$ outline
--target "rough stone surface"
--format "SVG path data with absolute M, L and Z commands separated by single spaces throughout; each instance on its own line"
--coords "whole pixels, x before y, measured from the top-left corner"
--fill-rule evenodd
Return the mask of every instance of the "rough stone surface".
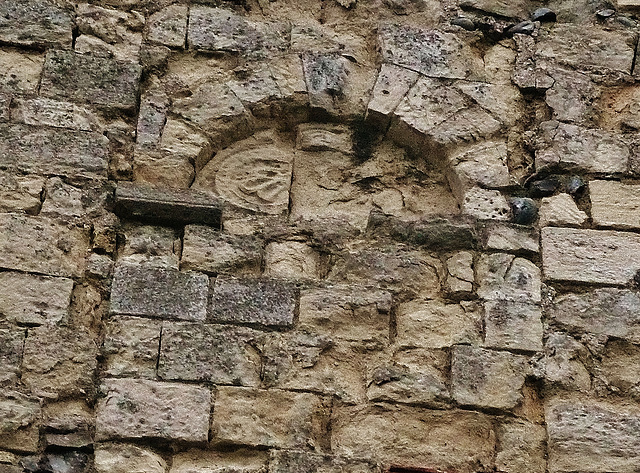
M 541 321 L 542 311 L 540 307 L 530 303 L 495 300 L 485 302 L 484 306 L 485 316 L 485 346 L 500 349 L 510 349 L 530 351 L 542 351 L 543 326 Z
M 334 451 L 341 455 L 367 458 L 372 454 L 390 463 L 398 464 L 413 464 L 416 458 L 421 458 L 421 464 L 428 464 L 441 469 L 454 469 L 461 472 L 468 473 L 484 468 L 492 464 L 495 446 L 495 434 L 489 417 L 479 413 L 459 411 L 435 411 L 422 408 L 386 405 L 374 405 L 370 407 L 341 407 L 336 410 L 336 422 L 332 430 L 332 446 Z M 453 450 L 450 445 L 456 446 Z
M 100 119 L 92 111 L 85 107 L 78 106 L 74 104 L 45 98 L 36 98 L 32 99 L 16 99 L 11 103 L 14 108 L 12 114 L 13 120 L 29 125 L 42 126 L 49 126 L 61 128 L 67 128 L 84 131 L 97 131 L 100 127 Z
M 185 5 L 176 5 L 166 7 L 151 15 L 147 24 L 147 39 L 150 41 L 172 47 L 183 47 L 185 43 L 187 28 L 188 7 Z
M 496 457 L 496 463 L 498 470 L 507 473 L 515 473 L 525 470 L 535 473 L 544 473 L 546 469 L 545 447 L 546 439 L 546 429 L 542 426 L 526 422 L 508 422 L 499 426 L 497 430 L 497 436 L 499 447 Z
M 204 321 L 206 317 L 208 286 L 208 276 L 196 273 L 182 272 L 170 269 L 147 267 L 123 264 L 117 267 L 115 271 L 111 299 L 111 312 L 115 314 L 128 315 L 134 315 L 167 319 L 178 319 L 196 321 Z
M 591 201 L 591 213 L 594 223 L 598 226 L 613 227 L 625 229 L 635 229 L 640 228 L 640 186 L 631 184 L 626 184 L 614 181 L 605 181 L 597 180 L 589 182 L 589 193 Z
M 459 404 L 500 409 L 514 409 L 523 399 L 521 391 L 524 385 L 526 370 L 526 358 L 521 356 L 505 352 L 490 351 L 469 346 L 460 345 L 454 347 L 452 351 L 451 373 L 452 379 L 452 396 Z
M 446 288 L 449 293 L 453 295 L 463 295 L 471 293 L 473 289 L 474 278 L 473 265 L 473 255 L 471 252 L 461 251 L 448 258 L 446 262 L 447 268 Z
M 165 473 L 167 466 L 166 462 L 162 457 L 150 450 L 131 445 L 111 444 L 102 444 L 94 451 L 95 465 L 96 473 L 129 473 L 133 472 L 142 473 Z
M 322 273 L 322 258 L 313 248 L 304 242 L 288 241 L 284 242 L 273 242 L 268 244 L 265 249 L 264 261 L 265 263 L 265 274 L 270 277 L 290 279 L 296 278 L 309 279 L 319 278 Z
M 0 386 L 12 385 L 17 383 L 22 361 L 23 348 L 26 332 L 24 328 L 20 328 L 9 325 L 0 325 Z
M 133 317 L 113 317 L 106 323 L 106 333 L 101 352 L 106 359 L 106 375 L 111 376 L 126 377 L 155 378 L 158 359 L 158 348 L 160 344 L 161 322 L 151 321 Z
M 322 438 L 322 433 L 318 430 L 326 420 L 328 408 L 324 406 L 321 398 L 312 394 L 273 390 L 268 391 L 234 387 L 221 387 L 217 392 L 212 424 L 213 440 L 238 444 L 284 448 L 314 447 L 319 448 L 326 444 L 326 439 Z
M 501 223 L 490 222 L 482 227 L 481 233 L 483 244 L 486 249 L 505 251 L 524 251 L 537 253 L 539 250 L 539 234 L 535 229 L 525 226 Z
M 482 220 L 491 220 L 504 221 L 509 220 L 510 214 L 509 206 L 505 197 L 498 190 L 489 190 L 478 187 L 473 187 L 463 194 L 462 199 L 462 210 L 464 214 Z
M 240 449 L 233 452 L 218 452 L 192 449 L 186 452 L 177 454 L 173 457 L 172 466 L 168 473 L 209 473 L 213 471 L 232 471 L 240 473 L 259 473 L 264 471 L 268 459 L 266 453 L 262 452 Z
M 172 439 L 180 441 L 205 442 L 208 437 L 211 396 L 209 389 L 194 385 L 158 382 L 149 380 L 123 379 L 107 379 L 101 389 L 105 396 L 97 403 L 96 440 L 124 438 L 149 438 Z
M 22 0 L 10 1 L 6 0 L 0 4 L 0 42 L 24 46 L 43 46 L 63 48 L 70 48 L 72 44 L 73 14 L 69 8 L 64 8 L 52 2 L 45 0 Z
M 37 53 L 19 52 L 11 50 L 2 50 L 0 53 L 0 90 L 9 93 L 36 93 L 38 86 L 40 76 L 43 68 L 44 58 L 42 54 Z M 9 3 L 5 1 L 5 5 Z
M 27 453 L 36 452 L 38 448 L 39 438 L 39 425 L 41 413 L 41 405 L 38 398 L 26 395 L 16 391 L 8 390 L 4 390 L 0 395 L 0 448 L 18 451 Z
M 547 423 L 550 450 L 549 463 L 549 472 L 564 472 L 588 469 L 595 472 L 615 471 L 632 472 L 637 465 L 639 448 L 637 431 L 639 419 L 639 413 L 636 407 L 616 406 L 586 399 L 554 399 L 545 404 L 545 415 Z
M 68 315 L 68 311 L 71 300 L 71 295 L 74 284 L 71 279 L 32 275 L 14 272 L 2 272 L 0 276 L 0 313 L 5 320 L 16 323 L 32 325 L 38 325 L 46 323 L 57 323 L 65 320 Z
M 276 280 L 262 279 L 238 279 L 223 277 L 218 277 L 213 284 L 212 293 L 209 304 L 209 319 L 216 322 L 220 322 L 263 325 L 264 326 L 280 326 L 285 327 L 292 326 L 297 304 L 297 290 L 290 284 Z
M 527 302 L 541 302 L 541 272 L 535 264 L 526 259 L 503 253 L 483 254 L 479 259 L 476 269 L 476 278 L 479 284 L 477 292 L 480 297 L 490 300 L 507 300 Z
M 212 325 L 196 325 L 189 323 L 164 323 L 162 331 L 162 342 L 158 367 L 158 376 L 163 380 L 209 381 L 217 385 L 227 385 L 256 386 L 260 384 L 260 358 L 258 353 L 250 344 L 256 336 L 250 329 Z
M 626 284 L 635 276 L 640 267 L 640 238 L 637 234 L 623 232 L 573 229 L 566 229 L 547 227 L 542 230 L 542 258 L 545 277 L 552 280 L 576 281 L 591 283 L 618 284 Z
M 321 471 L 328 473 L 352 472 L 367 473 L 376 473 L 380 471 L 379 467 L 373 463 L 362 460 L 354 460 L 337 456 L 325 455 L 315 453 L 300 451 L 275 450 L 270 457 L 269 466 L 269 471 L 276 473 L 290 473 L 294 472 L 305 473 L 316 473 Z
M 543 198 L 539 211 L 539 222 L 541 227 L 548 226 L 579 226 L 583 224 L 587 221 L 588 217 L 586 213 L 578 209 L 577 205 L 571 196 L 563 193 L 551 197 Z
M 13 214 L 1 214 L 0 219 L 0 226 L 3 230 L 4 237 L 0 243 L 0 267 L 8 269 L 46 274 L 54 276 L 75 277 L 81 277 L 83 273 L 85 254 L 89 243 L 87 232 L 83 229 L 63 224 L 51 219 L 40 217 L 30 217 Z M 31 235 L 28 239 L 23 238 L 24 235 Z

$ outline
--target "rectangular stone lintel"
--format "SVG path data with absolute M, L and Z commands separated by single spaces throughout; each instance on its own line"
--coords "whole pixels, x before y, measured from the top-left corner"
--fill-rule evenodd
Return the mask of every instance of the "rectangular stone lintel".
M 115 198 L 116 204 L 115 211 L 120 217 L 157 223 L 174 224 L 181 224 L 200 223 L 220 228 L 222 202 L 216 197 L 206 193 L 187 190 L 178 190 L 166 188 L 157 188 L 126 182 L 120 182 L 116 190 Z

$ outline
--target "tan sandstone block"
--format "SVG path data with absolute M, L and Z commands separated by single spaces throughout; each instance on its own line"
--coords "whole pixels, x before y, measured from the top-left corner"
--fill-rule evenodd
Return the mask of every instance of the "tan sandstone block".
M 635 229 L 640 228 L 640 185 L 625 184 L 617 181 L 611 181 L 598 180 L 589 182 L 589 193 L 591 201 L 591 212 L 594 223 L 598 226 L 614 227 L 625 229 Z
M 198 450 L 193 449 L 186 452 L 176 454 L 173 458 L 172 465 L 168 473 L 207 473 L 232 471 L 235 473 L 260 473 L 265 471 L 266 465 L 268 458 L 267 452 L 245 450 L 241 449 L 233 452 L 221 452 Z
M 165 473 L 167 465 L 164 459 L 153 451 L 132 445 L 118 444 L 98 444 L 94 452 L 95 458 L 95 468 L 97 473 Z

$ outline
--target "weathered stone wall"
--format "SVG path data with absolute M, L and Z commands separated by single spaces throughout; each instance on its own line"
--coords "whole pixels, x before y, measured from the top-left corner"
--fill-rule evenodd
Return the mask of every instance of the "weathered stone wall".
M 640 466 L 640 190 L 638 48 L 640 1 L 619 0 L 617 5 L 590 0 L 260 0 L 234 1 L 110 0 L 73 4 L 64 0 L 0 0 L 0 472 L 97 473 L 372 473 L 422 471 L 532 473 L 634 473 Z

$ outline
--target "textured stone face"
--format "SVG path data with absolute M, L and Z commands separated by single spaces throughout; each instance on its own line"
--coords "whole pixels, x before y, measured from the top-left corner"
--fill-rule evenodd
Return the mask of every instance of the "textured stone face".
M 16 391 L 6 390 L 0 396 L 0 447 L 7 449 L 23 452 L 36 452 L 38 447 L 39 433 L 40 401 L 37 398 L 26 395 Z
M 199 386 L 174 383 L 165 383 L 147 380 L 125 379 L 107 379 L 101 389 L 106 396 L 99 401 L 97 408 L 96 438 L 102 440 L 122 438 L 155 438 L 194 442 L 205 442 L 208 436 L 211 395 L 209 390 Z
M 296 451 L 275 450 L 270 459 L 269 466 L 269 471 L 277 473 L 312 473 L 320 471 L 328 473 L 350 472 L 367 473 L 375 473 L 380 471 L 379 466 L 363 461 L 353 460 L 345 458 L 306 452 Z
M 110 376 L 125 376 L 145 378 L 155 378 L 158 359 L 158 348 L 160 344 L 161 322 L 146 320 L 134 317 L 113 317 L 106 323 L 106 333 L 101 352 L 106 359 L 106 374 Z
M 636 229 L 640 227 L 640 186 L 636 185 L 625 184 L 613 181 L 604 181 L 596 180 L 589 183 L 592 216 L 595 224 L 599 226 L 620 228 L 625 229 Z
M 9 326 L 4 327 L 0 325 L 0 386 L 11 385 L 17 383 L 18 377 L 22 361 L 22 355 L 24 342 L 26 334 L 25 329 Z
M 141 267 L 125 264 L 116 268 L 112 287 L 111 306 L 111 312 L 115 314 L 128 315 L 134 315 L 167 319 L 177 319 L 197 321 L 203 321 L 206 317 L 206 310 L 208 287 L 208 276 L 196 273 L 181 272 L 166 268 Z
M 4 43 L 15 44 L 25 46 L 50 46 L 62 48 L 70 48 L 72 41 L 72 31 L 73 27 L 72 12 L 46 0 L 21 0 L 11 1 L 5 0 L 0 5 L 0 40 Z
M 211 321 L 220 322 L 288 327 L 292 325 L 297 304 L 297 290 L 290 284 L 276 280 L 248 279 L 239 279 L 218 277 L 213 284 L 208 314 Z
M 484 306 L 485 314 L 485 345 L 492 348 L 537 351 L 542 349 L 543 326 L 541 321 L 542 309 L 535 304 L 496 300 L 486 302 Z
M 240 473 L 258 473 L 264 470 L 267 460 L 267 455 L 262 452 L 253 451 L 241 449 L 233 452 L 214 452 L 203 450 L 197 450 L 193 449 L 186 452 L 175 455 L 172 462 L 170 473 L 208 473 L 212 471 L 234 471 Z
M 102 445 L 94 452 L 95 456 L 95 468 L 98 473 L 129 473 L 133 471 L 141 473 L 165 473 L 167 465 L 163 458 L 151 451 L 138 447 L 130 445 Z

